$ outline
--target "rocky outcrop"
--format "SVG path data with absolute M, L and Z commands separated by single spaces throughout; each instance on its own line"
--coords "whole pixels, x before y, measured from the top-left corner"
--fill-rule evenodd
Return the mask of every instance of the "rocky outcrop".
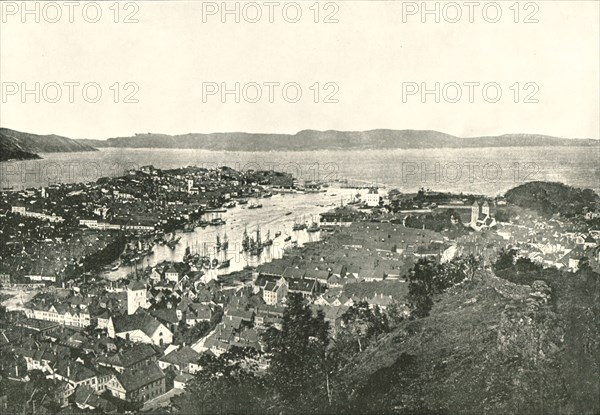
M 551 289 L 544 281 L 536 281 L 528 288 L 529 292 L 520 304 L 512 305 L 506 305 L 501 315 L 497 338 L 497 347 L 500 352 L 511 357 L 518 357 L 536 363 L 550 359 L 559 351 L 562 345 L 564 334 L 564 330 L 561 325 L 558 317 L 550 307 Z M 510 291 L 508 295 L 515 296 L 515 291 Z
M 489 272 L 484 275 L 485 282 L 499 294 L 503 297 L 512 300 L 519 301 L 523 301 L 529 296 L 532 291 L 532 286 L 516 284 L 504 279 L 500 278 Z

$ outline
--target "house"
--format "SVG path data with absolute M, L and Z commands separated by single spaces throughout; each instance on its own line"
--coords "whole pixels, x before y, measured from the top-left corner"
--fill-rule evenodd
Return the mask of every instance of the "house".
M 122 351 L 110 356 L 102 356 L 98 358 L 96 363 L 100 366 L 108 367 L 113 369 L 122 374 L 125 370 L 134 369 L 145 366 L 150 362 L 156 360 L 158 352 L 150 345 L 145 343 L 135 343 L 132 348 L 126 351 Z
M 85 327 L 91 325 L 91 319 L 89 311 L 63 303 L 58 303 L 49 305 L 39 304 L 33 305 L 25 309 L 25 313 L 27 317 L 33 319 L 49 321 L 58 323 L 62 325 L 78 327 Z
M 185 388 L 190 381 L 194 379 L 194 376 L 187 373 L 183 373 L 178 375 L 174 378 L 174 388 L 179 389 L 185 389 Z
M 310 280 L 306 279 L 302 280 L 292 279 L 294 280 L 290 280 L 288 292 L 293 293 L 297 293 L 301 294 L 305 298 L 309 298 L 314 295 L 318 288 L 318 283 L 314 280 Z
M 319 282 L 324 285 L 328 285 L 328 280 L 330 276 L 330 275 L 329 271 L 324 270 L 312 269 L 308 269 L 304 277 L 306 279 L 310 279 L 315 280 Z
M 71 398 L 71 399 L 79 409 L 86 410 L 96 410 L 108 414 L 117 412 L 117 406 L 96 394 L 94 389 L 85 385 L 77 387 Z
M 180 273 L 177 270 L 173 264 L 170 265 L 165 271 L 165 279 L 176 283 L 179 282 L 180 277 Z
M 173 340 L 173 333 L 164 325 L 155 318 L 145 312 L 139 312 L 135 314 L 113 317 L 109 320 L 108 329 L 108 334 L 110 338 L 120 337 L 130 341 L 137 342 L 148 343 L 161 346 L 165 344 L 171 344 Z
M 10 284 L 11 278 L 10 279 L 10 274 L 2 273 L 0 273 L 0 285 L 6 285 Z
M 181 320 L 185 321 L 187 326 L 193 326 L 202 321 L 210 322 L 214 314 L 213 309 L 209 303 L 201 303 L 193 302 L 188 298 L 183 298 L 175 309 L 176 316 Z
M 201 354 L 189 347 L 183 347 L 164 356 L 158 360 L 159 367 L 164 370 L 170 368 L 174 369 L 179 374 L 185 373 L 190 374 L 194 374 L 201 369 L 197 362 Z
M 76 388 L 83 385 L 88 386 L 98 391 L 98 386 L 97 375 L 95 371 L 88 367 L 76 362 L 74 363 L 67 360 L 65 361 L 59 361 L 53 373 L 47 377 L 64 381 Z
M 382 293 L 378 296 L 376 293 L 373 298 L 367 299 L 367 303 L 368 303 L 370 308 L 373 308 L 378 307 L 384 310 L 393 303 L 393 299 L 391 295 L 385 295 Z
M 263 288 L 263 299 L 266 304 L 271 305 L 275 305 L 282 301 L 287 297 L 288 289 L 288 285 L 285 279 L 283 277 L 275 282 L 271 281 L 267 282 Z
M 254 324 L 259 327 L 263 327 L 271 325 L 279 329 L 283 320 L 284 308 L 280 306 L 263 305 L 263 306 L 256 307 L 255 312 Z
M 120 399 L 130 402 L 137 402 L 142 403 L 161 395 L 166 392 L 166 387 L 165 374 L 155 362 L 151 362 L 139 368 L 126 370 L 125 372 L 114 377 L 108 385 L 108 389 L 112 395 Z
M 365 205 L 369 207 L 378 207 L 380 203 L 380 196 L 377 188 L 370 188 L 369 191 L 365 197 Z
M 106 310 L 103 311 L 103 312 L 96 316 L 96 320 L 97 324 L 96 327 L 99 329 L 107 329 L 110 317 L 110 313 Z
M 286 280 L 295 279 L 301 279 L 305 277 L 306 271 L 305 269 L 300 269 L 292 267 L 288 267 L 284 269 L 283 276 Z

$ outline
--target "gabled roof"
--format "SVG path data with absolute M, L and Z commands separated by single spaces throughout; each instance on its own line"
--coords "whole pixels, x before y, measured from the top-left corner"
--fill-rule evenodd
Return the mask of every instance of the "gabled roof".
M 60 375 L 69 379 L 74 382 L 80 382 L 94 377 L 96 374 L 93 370 L 79 363 L 75 362 L 75 363 L 68 361 L 60 361 L 58 363 L 56 372 Z
M 189 347 L 183 347 L 177 350 L 176 350 L 161 358 L 160 361 L 169 363 L 174 364 L 180 366 L 185 366 L 198 360 L 200 354 L 193 349 Z
M 135 343 L 133 348 L 122 353 L 118 353 L 107 357 L 103 356 L 98 359 L 99 362 L 109 364 L 112 366 L 117 366 L 127 368 L 141 362 L 149 359 L 158 353 L 150 345 L 143 343 Z
M 307 270 L 303 269 L 299 269 L 291 267 L 287 267 L 284 271 L 283 276 L 284 278 L 289 279 L 299 279 L 303 278 Z
M 117 410 L 114 404 L 103 398 L 95 394 L 95 391 L 90 386 L 84 385 L 80 385 L 76 389 L 72 399 L 80 406 L 90 406 L 97 409 L 101 409 L 105 413 L 109 413 Z
M 319 270 L 310 269 L 306 271 L 305 278 L 315 279 L 316 280 L 327 281 L 327 280 L 329 276 L 329 271 Z
M 131 315 L 118 316 L 113 318 L 113 322 L 116 334 L 135 330 L 140 330 L 149 336 L 152 336 L 161 325 L 161 323 L 153 317 L 146 313 L 142 312 Z
M 164 323 L 176 324 L 180 321 L 177 317 L 177 313 L 175 309 L 156 309 L 158 310 L 153 310 L 149 313 L 160 321 Z
M 128 393 L 137 390 L 146 385 L 166 377 L 163 372 L 154 361 L 149 363 L 149 364 L 138 368 L 125 370 L 124 373 L 117 376 L 118 380 Z

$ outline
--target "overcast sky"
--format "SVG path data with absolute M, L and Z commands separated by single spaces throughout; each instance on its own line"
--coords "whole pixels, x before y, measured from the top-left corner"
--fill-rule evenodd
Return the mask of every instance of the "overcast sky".
M 75 138 L 104 138 L 147 132 L 172 134 L 233 131 L 294 133 L 303 129 L 367 130 L 380 128 L 401 129 L 431 129 L 461 136 L 494 135 L 508 133 L 535 133 L 566 137 L 599 137 L 599 20 L 598 1 L 541 1 L 510 8 L 513 2 L 498 2 L 502 14 L 495 24 L 497 7 L 482 2 L 472 10 L 461 1 L 449 6 L 439 3 L 440 23 L 435 23 L 435 15 L 421 15 L 421 2 L 373 2 L 361 1 L 320 3 L 318 17 L 312 2 L 298 2 L 302 15 L 294 24 L 297 7 L 284 2 L 274 5 L 271 24 L 268 3 L 239 4 L 240 22 L 236 24 L 234 15 L 222 15 L 221 2 L 141 2 L 134 5 L 119 4 L 118 16 L 112 2 L 101 4 L 102 16 L 94 23 L 96 8 L 78 2 L 70 23 L 69 7 L 58 1 L 56 9 L 39 4 L 39 24 L 34 13 L 22 15 L 21 2 L 2 2 L 0 78 L 2 82 L 0 126 L 41 134 L 53 133 Z M 239 104 L 234 93 L 220 96 L 221 86 L 234 90 L 236 82 L 240 85 Z M 87 83 L 87 100 L 94 101 L 97 88 L 103 93 L 97 102 L 86 102 L 82 89 Z M 421 96 L 422 87 L 435 91 L 436 81 L 439 85 L 439 103 L 434 92 Z M 39 104 L 35 92 L 22 96 L 23 88 L 35 91 L 35 82 L 39 82 Z M 253 24 L 258 9 L 263 16 Z M 138 22 L 124 23 L 128 15 Z M 303 95 L 294 103 L 298 88 Z M 257 84 L 262 97 L 257 101 Z M 270 87 L 274 94 L 269 103 Z

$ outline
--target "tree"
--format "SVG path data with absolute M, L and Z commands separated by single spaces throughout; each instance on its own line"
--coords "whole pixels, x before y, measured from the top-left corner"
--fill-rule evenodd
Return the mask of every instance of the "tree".
M 389 323 L 387 315 L 381 312 L 381 309 L 376 305 L 372 310 L 366 301 L 361 301 L 347 310 L 342 316 L 345 327 L 344 332 L 348 333 L 356 339 L 360 352 L 365 347 L 372 338 L 377 339 L 380 334 L 389 332 Z
M 413 316 L 418 317 L 424 317 L 428 315 L 433 305 L 433 297 L 442 293 L 449 288 L 467 279 L 471 280 L 475 274 L 480 265 L 480 260 L 470 254 L 469 256 L 465 257 L 460 256 L 445 264 L 438 264 L 433 260 L 426 258 L 421 258 L 414 266 L 409 275 L 409 299 L 411 306 Z
M 224 353 L 218 357 L 208 353 L 202 354 L 198 362 L 202 369 L 187 387 L 188 393 L 173 399 L 173 403 L 179 408 L 180 413 L 211 414 L 233 414 L 259 413 L 264 412 L 263 397 L 265 393 L 264 383 L 261 377 L 256 375 L 256 361 L 260 354 L 253 349 L 232 346 Z
M 503 248 L 500 253 L 497 260 L 493 265 L 494 271 L 500 271 L 505 269 L 510 268 L 515 264 L 517 252 L 516 249 L 507 249 L 509 250 Z
M 304 302 L 302 296 L 294 294 L 289 297 L 288 307 L 284 313 L 281 331 L 273 328 L 269 329 L 265 335 L 266 351 L 272 355 L 268 371 L 269 383 L 277 394 L 279 404 L 291 411 L 307 411 L 314 412 L 316 408 L 321 407 L 325 408 L 331 402 L 330 375 L 331 363 L 328 359 L 327 350 L 329 343 L 329 325 L 324 319 L 324 313 L 320 311 L 313 315 L 311 308 Z

